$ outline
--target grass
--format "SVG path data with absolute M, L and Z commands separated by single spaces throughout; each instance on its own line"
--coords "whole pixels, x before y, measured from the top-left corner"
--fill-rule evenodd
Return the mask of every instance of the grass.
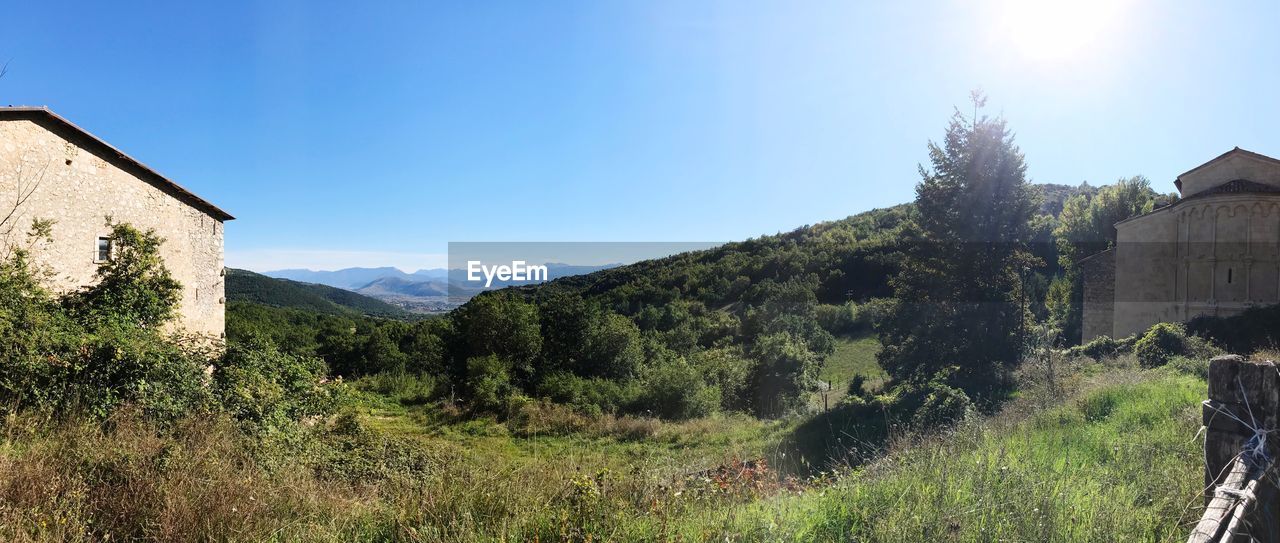
M 819 378 L 831 386 L 826 399 L 829 405 L 834 405 L 847 395 L 849 384 L 855 376 L 863 376 L 866 380 L 864 386 L 871 390 L 879 389 L 887 379 L 887 375 L 879 365 L 876 357 L 882 347 L 874 334 L 852 337 L 838 337 L 834 353 L 827 358 Z M 811 405 L 819 409 L 823 407 L 822 392 L 819 392 Z
M 1199 513 L 1203 469 L 1199 442 L 1195 438 L 1205 385 L 1199 378 L 1163 371 L 1131 372 L 1107 372 L 1092 380 L 1090 387 L 1060 406 L 1031 414 L 1014 411 L 986 421 L 971 421 L 951 434 L 897 445 L 896 451 L 824 492 L 760 502 L 736 513 L 724 533 L 729 538 L 810 541 L 1110 541 L 1115 540 L 1182 541 Z
M 1022 396 L 993 418 L 972 418 L 947 435 L 897 437 L 885 455 L 868 465 L 807 481 L 793 481 L 743 459 L 781 460 L 787 452 L 779 448 L 800 421 L 761 421 L 737 415 L 678 422 L 576 415 L 557 406 L 531 402 L 505 422 L 468 418 L 437 405 L 365 391 L 359 412 L 320 432 L 313 442 L 275 441 L 268 462 L 255 461 L 237 433 L 221 421 L 191 421 L 163 436 L 126 417 L 104 427 L 70 424 L 48 429 L 46 421 L 5 420 L 0 440 L 0 541 L 84 541 L 111 540 L 224 541 L 1041 541 L 1180 540 L 1199 513 L 1201 469 L 1197 406 L 1205 391 L 1201 379 L 1167 370 L 1100 369 L 1095 364 L 1063 392 Z M 393 385 L 369 382 L 370 391 Z

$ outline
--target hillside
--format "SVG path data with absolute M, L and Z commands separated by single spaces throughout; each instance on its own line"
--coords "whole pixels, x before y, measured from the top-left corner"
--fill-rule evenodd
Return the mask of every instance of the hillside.
M 406 273 L 394 267 L 380 267 L 378 268 L 348 268 L 331 271 L 303 269 L 289 269 L 270 271 L 261 274 L 273 278 L 325 285 L 354 291 L 381 279 L 394 278 L 406 281 L 446 280 L 448 274 L 446 270 L 442 269 L 419 270 L 413 273 Z
M 334 315 L 353 316 L 364 315 L 402 319 L 409 318 L 411 314 L 391 304 L 357 293 L 329 286 L 273 278 L 245 270 L 228 268 L 227 272 L 226 293 L 228 302 L 251 302 L 276 307 L 300 309 Z
M 449 285 L 443 281 L 414 281 L 396 277 L 382 277 L 356 290 L 360 294 L 373 297 L 392 296 L 431 297 L 443 297 L 449 295 Z

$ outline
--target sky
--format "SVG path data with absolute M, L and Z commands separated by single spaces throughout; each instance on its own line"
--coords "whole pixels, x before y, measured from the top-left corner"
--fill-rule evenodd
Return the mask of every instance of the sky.
M 1274 36 L 1280 3 L 1130 0 L 1050 2 L 1004 0 L 867 2 L 638 0 L 506 2 L 382 1 L 64 2 L 53 0 L 6 5 L 9 26 L 0 36 L 0 60 L 10 63 L 0 83 L 0 104 L 45 105 L 238 217 L 226 227 L 227 265 L 255 270 L 396 266 L 408 271 L 443 266 L 449 242 L 693 242 L 741 240 L 912 200 L 929 140 L 938 140 L 956 106 L 969 112 L 968 91 L 979 87 L 988 95 L 987 112 L 1007 118 L 1035 182 L 1102 184 L 1142 173 L 1162 192 L 1172 192 L 1175 176 L 1236 146 L 1280 157 L 1280 39 Z

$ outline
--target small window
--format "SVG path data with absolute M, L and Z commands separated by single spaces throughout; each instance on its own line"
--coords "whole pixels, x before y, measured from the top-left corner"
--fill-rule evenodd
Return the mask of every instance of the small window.
M 1233 282 L 1233 270 L 1232 268 L 1228 268 L 1227 279 L 1227 283 L 1230 284 Z
M 95 258 L 95 262 L 104 262 L 110 260 L 111 256 L 112 244 L 110 237 L 99 237 L 97 240 Z

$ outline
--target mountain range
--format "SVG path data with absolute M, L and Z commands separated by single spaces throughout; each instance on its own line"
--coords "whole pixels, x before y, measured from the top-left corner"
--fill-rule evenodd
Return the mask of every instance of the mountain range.
M 311 284 L 341 289 L 388 303 L 396 307 L 419 313 L 431 313 L 450 310 L 483 290 L 533 284 L 541 281 L 504 281 L 495 279 L 488 289 L 467 280 L 466 270 L 439 268 L 418 270 L 410 274 L 394 267 L 363 268 L 356 267 L 331 271 L 303 269 L 287 269 L 264 272 L 261 276 L 303 284 Z M 547 263 L 548 280 L 590 273 L 618 267 L 622 264 L 609 264 L 598 266 Z
M 331 315 L 352 316 L 365 315 L 401 319 L 413 317 L 410 313 L 401 307 L 347 290 L 325 285 L 274 278 L 244 270 L 228 268 L 225 289 L 228 302 L 248 302 L 276 307 L 302 309 Z

